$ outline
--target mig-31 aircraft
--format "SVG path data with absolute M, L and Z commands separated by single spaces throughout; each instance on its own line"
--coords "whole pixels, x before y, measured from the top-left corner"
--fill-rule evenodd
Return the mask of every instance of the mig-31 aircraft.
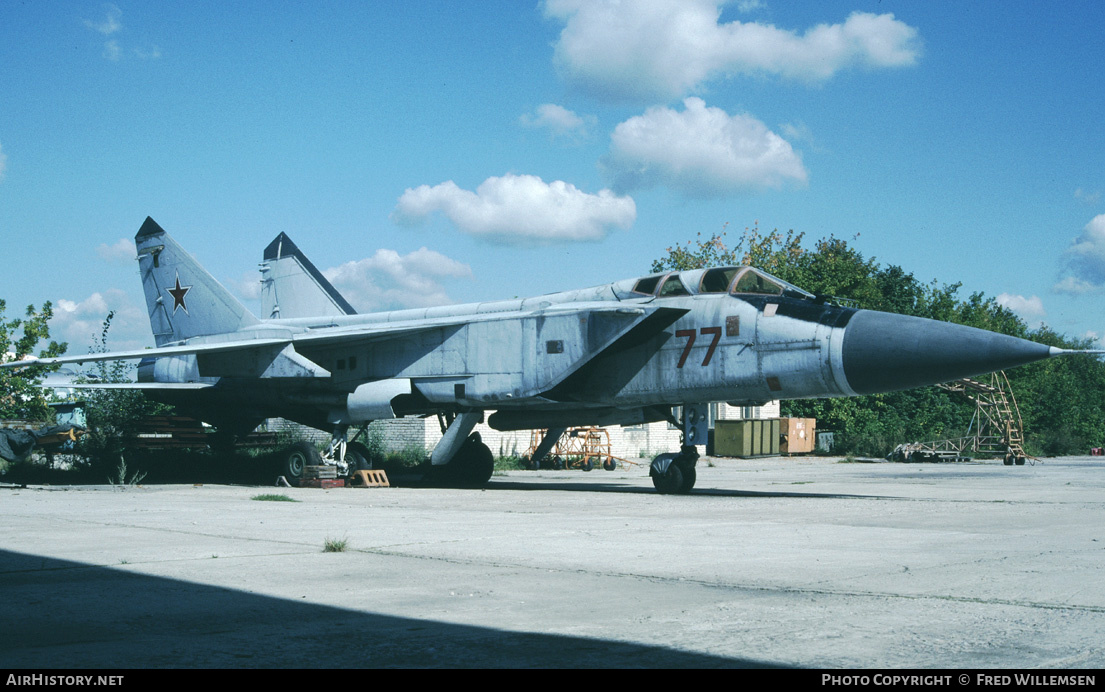
M 226 433 L 247 433 L 268 417 L 281 417 L 332 433 L 331 444 L 322 455 L 306 444 L 287 452 L 282 471 L 294 483 L 306 464 L 328 463 L 346 474 L 365 466 L 365 448 L 347 437 L 351 427 L 363 430 L 370 421 L 407 416 L 441 415 L 446 431 L 430 455 L 431 467 L 453 483 L 479 486 L 492 476 L 492 454 L 473 429 L 489 410 L 488 425 L 497 430 L 548 429 L 533 458 L 539 462 L 568 426 L 627 425 L 668 420 L 682 427 L 682 448 L 654 458 L 649 472 L 660 493 L 685 493 L 695 485 L 696 446 L 706 444 L 708 403 L 759 404 L 770 400 L 851 396 L 908 389 L 1004 369 L 1072 352 L 970 327 L 914 317 L 838 306 L 753 267 L 733 266 L 652 274 L 593 287 L 521 299 L 358 314 L 283 232 L 266 248 L 262 270 L 263 319 L 254 316 L 149 217 L 135 236 L 139 267 L 156 349 L 68 356 L 31 361 L 45 365 L 140 358 L 137 383 L 113 386 L 139 388 Z

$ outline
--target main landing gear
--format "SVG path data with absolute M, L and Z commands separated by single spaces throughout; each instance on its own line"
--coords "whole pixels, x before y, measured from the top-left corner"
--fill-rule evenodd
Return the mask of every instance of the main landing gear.
M 357 440 L 368 429 L 366 424 L 360 428 L 352 441 L 347 441 L 348 425 L 340 425 L 335 428 L 327 447 L 321 454 L 312 442 L 300 441 L 285 450 L 281 458 L 280 472 L 290 485 L 298 486 L 303 477 L 305 466 L 334 466 L 339 477 L 351 477 L 355 471 L 371 469 L 371 463 L 367 446 Z
M 468 437 L 449 463 L 443 466 L 431 466 L 431 472 L 433 480 L 453 486 L 468 488 L 478 488 L 484 486 L 491 478 L 494 468 L 494 458 L 492 452 L 482 441 L 478 432 L 473 432 Z
M 696 464 L 699 457 L 696 445 L 706 444 L 708 433 L 708 404 L 687 404 L 682 407 L 681 421 L 683 444 L 679 453 L 669 453 L 661 454 L 654 458 L 650 468 L 650 475 L 657 491 L 662 494 L 682 494 L 690 492 L 696 481 Z
M 483 414 L 479 411 L 460 412 L 454 417 L 439 416 L 443 432 L 443 436 L 431 454 L 430 478 L 434 481 L 462 487 L 482 487 L 490 478 L 494 469 L 494 458 L 492 452 L 482 441 L 478 432 L 472 432 L 473 427 L 482 419 Z

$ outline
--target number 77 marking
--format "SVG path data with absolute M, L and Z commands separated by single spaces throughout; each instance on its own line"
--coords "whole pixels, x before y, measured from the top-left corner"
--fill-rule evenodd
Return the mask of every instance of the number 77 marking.
M 706 327 L 699 330 L 703 335 L 712 335 L 712 340 L 707 350 L 701 366 L 707 366 L 710 362 L 718 344 L 722 333 L 722 329 L 719 325 L 712 327 Z M 677 364 L 677 369 L 683 368 L 694 344 L 696 339 L 696 331 L 692 329 L 678 330 L 675 333 L 676 337 L 688 339 Z

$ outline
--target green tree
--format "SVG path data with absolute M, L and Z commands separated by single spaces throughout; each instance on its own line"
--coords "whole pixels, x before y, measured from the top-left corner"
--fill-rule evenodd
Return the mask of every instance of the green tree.
M 136 425 L 144 416 L 172 413 L 171 407 L 149 400 L 140 389 L 96 389 L 86 389 L 84 395 L 88 433 L 80 440 L 79 451 L 94 469 L 110 473 L 122 460 L 130 440 L 134 439 Z M 133 365 L 122 361 L 100 361 L 95 364 L 93 375 L 82 378 L 84 383 L 124 384 L 132 382 Z M 112 310 L 105 319 L 100 334 L 95 341 L 90 353 L 105 353 L 109 351 L 107 343 L 109 332 L 115 314 Z
M 0 369 L 0 419 L 18 418 L 36 421 L 49 421 L 53 417 L 44 392 L 39 386 L 48 372 L 56 371 L 58 366 L 33 365 L 29 367 Z M 53 315 L 51 302 L 47 301 L 37 312 L 32 304 L 28 306 L 24 317 L 5 321 L 6 302 L 0 298 L 0 357 L 3 361 L 22 360 L 32 353 L 38 343 L 49 339 L 49 321 Z M 48 345 L 38 353 L 38 357 L 49 358 L 63 355 L 68 344 L 49 341 Z
M 699 238 L 682 246 L 676 245 L 666 249 L 667 256 L 653 262 L 651 272 L 694 269 L 713 266 L 752 265 L 772 273 L 780 272 L 779 277 L 789 281 L 788 277 L 783 275 L 798 266 L 795 262 L 806 252 L 801 246 L 803 235 L 789 231 L 784 237 L 776 230 L 765 235 L 760 232 L 758 225 L 748 228 L 732 248 L 725 244 L 726 232 L 716 233 L 705 240 Z

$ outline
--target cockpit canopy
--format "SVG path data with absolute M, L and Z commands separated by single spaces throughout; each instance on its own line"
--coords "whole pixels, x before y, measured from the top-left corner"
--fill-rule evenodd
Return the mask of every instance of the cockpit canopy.
M 722 293 L 772 295 L 804 299 L 813 299 L 814 295 L 789 283 L 760 270 L 749 266 L 730 266 L 653 275 L 639 279 L 633 287 L 633 293 L 663 297 L 686 295 Z

